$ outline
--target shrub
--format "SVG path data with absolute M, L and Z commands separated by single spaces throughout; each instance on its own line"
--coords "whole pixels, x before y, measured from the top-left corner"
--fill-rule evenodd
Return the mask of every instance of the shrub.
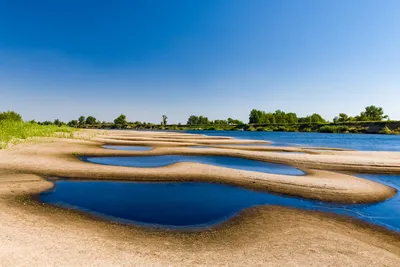
M 346 126 L 340 126 L 328 125 L 324 125 L 326 126 L 322 126 L 319 130 L 319 132 L 324 133 L 348 133 L 350 128 Z
M 378 133 L 383 134 L 392 134 L 392 131 L 386 126 Z
M 22 116 L 19 114 L 13 111 L 6 111 L 8 112 L 4 112 L 0 113 L 0 120 L 19 121 L 22 121 Z
M 301 132 L 312 132 L 312 129 L 308 127 L 301 129 Z

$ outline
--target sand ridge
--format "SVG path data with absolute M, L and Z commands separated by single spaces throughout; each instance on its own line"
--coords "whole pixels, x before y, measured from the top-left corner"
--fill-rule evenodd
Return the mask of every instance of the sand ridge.
M 0 157 L 0 163 L 3 169 L 11 171 L 16 170 L 26 173 L 31 173 L 43 176 L 60 176 L 73 178 L 130 180 L 139 181 L 200 181 L 219 182 L 242 186 L 248 188 L 319 200 L 342 203 L 368 203 L 382 201 L 393 196 L 397 192 L 393 188 L 371 181 L 346 174 L 311 168 L 298 160 L 305 156 L 300 154 L 246 151 L 241 150 L 210 148 L 205 149 L 184 147 L 157 147 L 149 151 L 124 151 L 101 148 L 101 143 L 85 140 L 63 139 L 53 139 L 52 142 L 43 142 L 22 146 L 17 146 L 8 151 L 0 151 L 6 156 Z M 138 156 L 140 155 L 218 155 L 238 157 L 278 163 L 288 164 L 300 168 L 307 173 L 302 176 L 282 175 L 233 169 L 197 163 L 182 162 L 168 166 L 155 168 L 138 168 L 103 165 L 84 162 L 78 158 L 84 156 Z M 304 155 L 310 157 L 315 155 Z M 322 157 L 326 155 L 316 155 Z

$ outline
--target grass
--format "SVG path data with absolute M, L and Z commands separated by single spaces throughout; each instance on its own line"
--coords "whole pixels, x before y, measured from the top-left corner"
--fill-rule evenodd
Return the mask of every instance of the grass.
M 45 125 L 40 125 L 36 123 L 19 121 L 0 120 L 0 149 L 6 148 L 11 144 L 19 143 L 26 139 L 34 137 L 66 137 L 68 138 L 73 137 L 73 133 L 74 129 L 67 126 Z

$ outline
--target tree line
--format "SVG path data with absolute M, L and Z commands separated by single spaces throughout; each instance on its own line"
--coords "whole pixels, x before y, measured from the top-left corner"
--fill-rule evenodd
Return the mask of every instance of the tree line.
M 240 125 L 245 124 L 241 121 L 236 119 L 229 118 L 225 120 L 221 119 L 213 120 L 209 120 L 208 117 L 191 115 L 188 119 L 187 121 L 187 125 Z
M 45 125 L 56 125 L 60 126 L 67 125 L 76 128 L 118 128 L 122 129 L 127 128 L 141 128 L 150 129 L 158 126 L 155 124 L 137 121 L 133 122 L 128 122 L 126 115 L 122 114 L 110 122 L 101 122 L 93 116 L 81 116 L 76 120 L 72 120 L 67 123 L 65 123 L 57 119 L 50 121 L 37 122 L 33 120 L 29 122 Z M 249 124 L 323 124 L 329 122 L 320 115 L 316 113 L 303 117 L 298 117 L 297 114 L 292 112 L 286 113 L 284 111 L 278 110 L 274 112 L 267 112 L 254 109 L 250 111 L 249 118 Z M 372 121 L 380 121 L 390 118 L 384 114 L 383 108 L 374 106 L 367 106 L 359 115 L 354 116 L 350 116 L 344 113 L 340 113 L 333 119 L 333 123 Z M 191 115 L 188 119 L 186 125 L 191 126 L 199 125 L 224 126 L 230 126 L 234 125 L 238 126 L 245 125 L 242 121 L 230 118 L 226 119 L 209 120 L 207 116 L 201 116 Z M 9 120 L 22 121 L 21 115 L 13 111 L 0 112 L 0 120 Z M 166 115 L 162 115 L 161 122 L 159 126 L 163 127 L 167 126 L 168 117 Z
M 260 110 L 252 109 L 249 115 L 249 124 L 287 124 L 310 123 L 326 123 L 329 121 L 325 119 L 319 114 L 315 113 L 311 115 L 304 117 L 298 117 L 296 113 L 286 113 L 280 110 L 278 110 L 272 113 L 270 112 L 268 113 L 264 111 Z M 365 111 L 363 111 L 358 115 L 353 117 L 348 115 L 344 113 L 339 113 L 333 120 L 334 123 L 346 122 L 377 121 L 381 121 L 385 119 L 389 119 L 388 115 L 384 115 L 383 108 L 374 106 L 373 105 L 365 108 Z

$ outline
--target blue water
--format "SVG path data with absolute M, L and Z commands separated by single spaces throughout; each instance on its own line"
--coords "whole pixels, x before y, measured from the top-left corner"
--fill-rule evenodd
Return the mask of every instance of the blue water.
M 147 151 L 152 149 L 152 147 L 146 146 L 126 146 L 108 145 L 104 145 L 103 148 L 110 149 L 120 150 L 135 151 Z
M 341 205 L 258 192 L 238 187 L 220 184 L 179 182 L 164 182 L 150 183 L 103 181 L 83 181 L 57 180 L 53 189 L 40 194 L 40 198 L 43 202 L 60 206 L 84 211 L 111 220 L 126 223 L 132 223 L 142 225 L 152 225 L 170 228 L 181 227 L 189 228 L 206 227 L 227 220 L 242 210 L 257 205 L 274 205 L 326 212 L 350 216 L 400 232 L 400 200 L 398 195 L 384 202 L 370 205 Z M 360 175 L 392 186 L 400 190 L 400 175 L 395 176 L 385 175 Z
M 272 141 L 275 146 L 301 146 L 324 147 L 344 148 L 347 149 L 367 151 L 400 151 L 400 135 L 382 135 L 360 134 L 337 134 L 315 133 L 289 132 L 260 132 L 238 131 L 184 131 L 188 133 L 203 134 L 211 136 L 227 136 L 242 139 L 261 140 Z
M 123 157 L 94 157 L 82 158 L 86 161 L 99 164 L 135 167 L 158 167 L 165 166 L 180 162 L 194 162 L 236 169 L 253 171 L 270 173 L 292 175 L 303 175 L 304 172 L 294 167 L 282 164 L 270 163 L 246 159 L 223 156 L 194 156 L 172 155 L 163 155 L 161 156 L 145 156 Z

